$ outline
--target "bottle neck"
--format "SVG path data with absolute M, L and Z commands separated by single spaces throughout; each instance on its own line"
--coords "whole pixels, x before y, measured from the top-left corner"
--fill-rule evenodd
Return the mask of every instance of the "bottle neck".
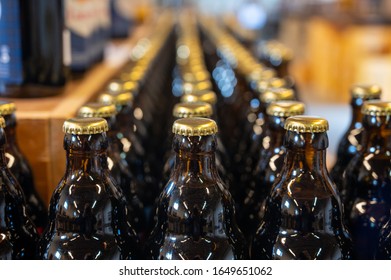
M 197 178 L 201 178 L 213 180 L 218 176 L 215 160 L 216 143 L 215 136 L 185 136 L 175 135 L 173 141 L 173 147 L 176 153 L 176 158 L 174 168 L 174 175 L 176 180 L 188 180 L 184 178 L 192 177 Z
M 101 134 L 87 135 L 78 135 L 66 134 L 64 138 L 64 147 L 66 151 L 67 161 L 66 166 L 67 174 L 73 174 L 76 172 L 80 175 L 87 176 L 91 174 L 96 174 L 100 175 L 108 170 L 107 152 L 108 142 L 105 132 Z
M 284 135 L 285 135 L 284 125 L 286 118 L 284 117 L 268 116 L 269 121 L 268 124 L 268 129 L 271 141 L 270 140 L 271 143 L 270 148 L 283 146 Z
M 391 116 L 374 116 L 364 115 L 363 120 L 364 129 L 363 132 L 363 150 L 370 153 L 379 152 L 391 151 Z
M 290 131 L 287 131 L 285 135 L 284 141 L 287 151 L 285 161 L 285 165 L 290 172 L 299 172 L 297 175 L 302 171 L 306 170 L 314 174 L 317 173 L 325 177 L 327 173 L 326 158 L 326 150 L 328 146 L 328 140 L 327 133 L 298 133 Z

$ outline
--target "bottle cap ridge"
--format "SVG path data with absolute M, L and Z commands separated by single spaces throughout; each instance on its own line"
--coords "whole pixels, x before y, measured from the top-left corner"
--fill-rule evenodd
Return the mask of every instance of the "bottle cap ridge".
M 183 118 L 175 121 L 172 128 L 172 131 L 174 134 L 186 136 L 203 136 L 212 135 L 217 133 L 218 129 L 216 122 L 210 119 L 206 118 Z
M 213 110 L 211 105 L 209 103 L 203 102 L 196 102 L 192 103 L 177 103 L 174 107 L 173 112 L 173 116 L 177 118 L 181 118 L 200 117 L 209 117 L 213 114 Z
M 351 93 L 354 98 L 380 98 L 382 91 L 381 87 L 377 85 L 353 85 L 351 89 Z
M 296 115 L 298 116 L 293 116 L 288 118 L 285 122 L 284 128 L 289 131 L 294 131 L 300 133 L 320 133 L 325 132 L 329 129 L 329 125 L 327 120 L 321 117 L 315 116 Z
M 102 118 L 73 118 L 66 120 L 63 125 L 63 132 L 69 134 L 82 135 L 86 135 L 99 134 L 108 131 L 108 124 L 106 120 Z
M 284 88 L 270 88 L 263 92 L 259 95 L 259 97 L 260 101 L 264 103 L 268 103 L 285 100 L 294 100 L 294 93 L 292 89 Z
M 362 113 L 366 115 L 377 116 L 390 116 L 391 114 L 391 102 L 387 102 L 378 100 L 379 101 L 370 101 L 364 102 L 364 104 L 362 108 Z
M 0 115 L 8 115 L 12 114 L 16 111 L 16 107 L 14 102 L 6 101 L 0 101 Z
M 267 108 L 267 114 L 272 116 L 283 117 L 287 117 L 304 114 L 305 110 L 305 106 L 304 103 L 295 101 L 277 101 L 279 102 L 274 102 L 270 104 Z
M 89 117 L 105 118 L 110 117 L 116 114 L 117 113 L 116 108 L 114 104 L 91 103 L 87 103 L 80 108 L 77 115 L 84 118 Z

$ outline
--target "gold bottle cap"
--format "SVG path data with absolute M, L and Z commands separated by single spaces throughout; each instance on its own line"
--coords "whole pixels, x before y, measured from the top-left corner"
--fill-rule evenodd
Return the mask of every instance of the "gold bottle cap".
M 280 102 L 275 102 L 270 104 L 267 108 L 267 114 L 272 116 L 283 117 L 287 117 L 304 114 L 305 108 L 305 107 L 304 103 L 295 101 L 278 101 Z
M 353 87 L 352 85 L 351 91 L 352 97 L 357 98 L 371 99 L 374 98 L 380 98 L 382 91 L 381 87 L 377 85 L 354 85 Z
M 266 91 L 262 92 L 259 96 L 260 101 L 264 103 L 268 103 L 285 100 L 294 100 L 295 96 L 294 97 L 294 92 L 292 89 L 284 88 L 268 88 Z
M 137 90 L 138 86 L 138 84 L 132 81 L 128 80 L 116 79 L 114 79 L 110 81 L 107 86 L 107 90 L 110 92 L 123 92 L 128 91 L 133 92 Z
M 214 104 L 217 102 L 217 96 L 215 92 L 211 91 L 199 91 L 201 92 L 196 92 L 182 95 L 181 100 L 181 102 L 188 103 L 201 102 L 205 102 L 213 105 Z
M 121 92 L 117 93 L 107 92 L 103 92 L 98 98 L 98 102 L 105 104 L 124 105 L 128 105 L 126 104 L 132 103 L 134 98 L 132 93 L 130 92 Z
M 173 112 L 173 116 L 179 118 L 201 117 L 209 117 L 213 114 L 213 110 L 211 105 L 209 103 L 203 102 L 195 102 L 193 103 L 179 103 L 174 106 Z
M 390 116 L 391 114 L 391 102 L 386 102 L 378 100 L 379 101 L 370 101 L 364 102 L 364 104 L 362 108 L 362 113 L 366 115 L 377 116 Z
M 16 107 L 14 102 L 4 101 L 0 101 L 0 115 L 8 115 L 12 114 L 16 111 Z
M 110 117 L 116 114 L 116 108 L 114 104 L 91 103 L 90 103 L 88 103 L 84 105 L 79 109 L 77 116 L 80 117 L 86 118 L 87 117 L 92 118 L 90 117 L 101 118 L 105 118 Z
M 261 80 L 257 82 L 257 88 L 258 92 L 262 93 L 263 92 L 270 88 L 282 88 L 286 86 L 286 82 L 284 79 L 280 78 L 271 78 L 269 79 Z
M 203 136 L 212 135 L 217 133 L 218 129 L 216 122 L 210 119 L 206 118 L 182 118 L 184 119 L 179 119 L 174 122 L 172 129 L 172 131 L 174 134 L 186 136 Z
M 288 118 L 285 122 L 284 128 L 289 131 L 292 131 L 300 133 L 320 133 L 325 132 L 329 129 L 329 125 L 327 120 L 321 117 L 315 116 L 296 115 L 298 116 L 293 116 Z
M 1 128 L 5 128 L 6 127 L 6 123 L 4 118 L 0 116 L 0 126 Z
M 270 79 L 276 77 L 277 74 L 275 70 L 270 68 L 258 67 L 256 68 L 251 70 L 249 74 L 247 76 L 247 81 L 249 82 L 254 81 L 265 80 Z
M 108 131 L 108 124 L 106 120 L 102 118 L 72 118 L 67 120 L 66 120 L 63 125 L 63 132 L 67 134 L 85 135 L 98 134 Z
M 200 71 L 196 72 L 188 72 L 182 73 L 182 78 L 184 82 L 199 82 L 203 81 L 208 80 L 210 79 L 210 75 L 209 72 L 203 71 Z

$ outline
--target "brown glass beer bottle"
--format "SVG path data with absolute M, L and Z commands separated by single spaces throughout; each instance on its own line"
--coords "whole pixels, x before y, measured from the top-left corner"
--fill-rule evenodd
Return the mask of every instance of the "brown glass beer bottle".
M 149 241 L 149 247 L 154 259 L 243 259 L 247 257 L 247 249 L 244 238 L 236 224 L 234 206 L 232 198 L 218 174 L 215 161 L 216 142 L 215 137 L 217 126 L 213 120 L 202 118 L 187 118 L 175 121 L 173 127 L 174 136 L 173 145 L 176 155 L 175 165 L 169 181 L 160 197 L 157 210 L 157 222 Z
M 26 208 L 26 203 L 23 191 L 16 179 L 12 174 L 10 170 L 7 166 L 7 159 L 5 154 L 6 146 L 6 134 L 4 130 L 6 123 L 4 118 L 0 117 L 0 259 L 31 260 L 36 258 L 36 247 L 38 239 L 38 235 L 34 225 L 27 213 Z
M 271 192 L 266 201 L 264 217 L 255 235 L 251 248 L 251 259 L 281 259 L 285 260 L 292 259 L 351 259 L 351 241 L 343 222 L 343 213 L 342 205 L 335 186 L 329 177 L 326 166 L 326 150 L 328 146 L 328 139 L 327 135 L 328 121 L 320 117 L 302 116 L 294 116 L 288 118 L 285 122 L 286 133 L 284 139 L 284 144 L 286 148 L 286 154 L 282 171 L 273 186 Z
M 107 157 L 108 140 L 106 134 L 108 127 L 106 120 L 99 118 L 73 118 L 65 121 L 63 126 L 64 136 L 64 145 L 67 160 L 65 173 L 59 184 L 52 195 L 49 208 L 49 225 L 44 232 L 39 243 L 38 252 L 40 258 L 45 259 L 137 259 L 141 257 L 137 237 L 130 222 L 131 218 L 125 199 L 118 187 L 114 185 L 109 173 Z

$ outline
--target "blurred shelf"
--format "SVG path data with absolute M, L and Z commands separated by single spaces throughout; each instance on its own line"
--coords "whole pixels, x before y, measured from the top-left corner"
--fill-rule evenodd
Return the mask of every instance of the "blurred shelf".
M 21 149 L 29 160 L 34 172 L 36 187 L 39 193 L 47 204 L 50 199 L 52 192 L 57 185 L 64 173 L 65 169 L 65 152 L 63 148 L 63 137 L 62 126 L 64 121 L 69 118 L 74 117 L 79 107 L 85 103 L 93 99 L 105 85 L 121 68 L 127 62 L 126 60 L 120 61 L 115 62 L 105 61 L 96 65 L 84 75 L 81 79 L 69 81 L 61 95 L 55 97 L 32 99 L 11 99 L 16 103 L 17 109 L 16 113 L 18 124 L 17 130 L 18 136 L 18 141 Z M 129 51 L 139 39 L 149 35 L 153 27 L 151 22 L 147 22 L 134 29 L 130 38 L 114 42 L 116 46 Z

